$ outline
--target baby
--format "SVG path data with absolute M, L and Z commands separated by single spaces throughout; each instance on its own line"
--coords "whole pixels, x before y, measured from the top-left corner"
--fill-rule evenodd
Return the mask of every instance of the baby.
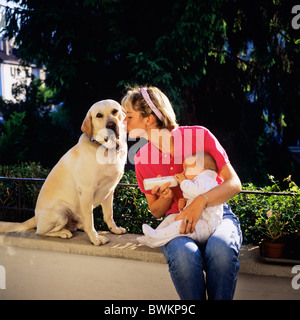
M 204 209 L 200 218 L 197 222 L 193 233 L 185 234 L 180 234 L 180 227 L 182 223 L 182 220 L 174 221 L 178 214 L 169 214 L 159 226 L 155 229 L 143 223 L 143 231 L 145 236 L 137 238 L 139 242 L 153 248 L 162 246 L 164 245 L 176 237 L 185 236 L 189 237 L 199 243 L 205 243 L 214 231 L 222 222 L 223 210 L 223 206 L 221 205 L 220 205 Z M 218 184 L 216 180 L 217 176 L 217 169 L 215 161 L 210 154 L 202 152 L 186 158 L 183 164 L 184 173 L 178 174 L 174 177 L 180 184 L 184 198 L 180 198 L 178 202 L 178 208 L 181 211 L 192 202 L 194 198 L 216 187 Z

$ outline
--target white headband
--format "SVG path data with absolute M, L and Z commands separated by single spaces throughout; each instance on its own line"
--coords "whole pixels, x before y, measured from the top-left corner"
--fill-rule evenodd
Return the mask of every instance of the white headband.
M 140 89 L 140 90 L 143 97 L 151 109 L 153 111 L 160 121 L 163 121 L 163 115 L 154 104 L 151 99 L 147 91 L 147 89 L 143 88 Z

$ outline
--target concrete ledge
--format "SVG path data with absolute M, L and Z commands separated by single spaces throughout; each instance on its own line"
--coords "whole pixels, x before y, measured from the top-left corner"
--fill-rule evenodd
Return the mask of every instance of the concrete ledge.
M 6 246 L 41 250 L 75 254 L 93 256 L 127 259 L 147 262 L 160 263 L 167 263 L 159 248 L 152 249 L 138 243 L 136 239 L 137 235 L 132 234 L 116 235 L 104 231 L 100 233 L 109 239 L 109 243 L 101 246 L 94 246 L 90 241 L 86 233 L 78 231 L 73 233 L 73 237 L 70 239 L 65 239 L 36 235 L 34 229 L 24 232 L 0 233 L 0 246 Z
M 64 239 L 47 237 L 36 235 L 34 230 L 18 233 L 0 233 L 0 246 L 14 247 L 57 252 L 93 256 L 132 260 L 155 263 L 164 264 L 167 263 L 159 247 L 154 249 L 139 244 L 136 239 L 138 235 L 133 234 L 115 235 L 108 232 L 101 232 L 101 234 L 107 237 L 110 242 L 105 245 L 97 247 L 91 244 L 87 235 L 83 232 L 75 232 L 73 238 L 69 239 Z M 291 266 L 265 263 L 260 256 L 258 246 L 246 245 L 242 245 L 239 259 L 240 263 L 240 273 L 256 275 L 284 277 L 291 278 L 295 276 L 291 272 Z
M 294 277 L 296 275 L 291 273 L 292 266 L 287 264 L 280 264 L 266 263 L 260 255 L 258 246 L 248 245 L 243 245 L 240 254 L 239 258 L 240 264 L 240 273 L 244 273 L 248 274 L 264 276 L 270 276 L 290 278 Z

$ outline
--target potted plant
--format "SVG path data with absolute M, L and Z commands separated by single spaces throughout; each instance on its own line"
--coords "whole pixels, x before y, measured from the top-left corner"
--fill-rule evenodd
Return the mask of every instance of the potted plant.
M 292 193 L 292 195 L 272 195 L 265 197 L 261 204 L 261 206 L 257 211 L 254 227 L 259 233 L 261 237 L 261 253 L 264 257 L 275 258 L 282 258 L 287 237 L 295 233 L 299 230 L 300 222 L 299 224 L 300 212 L 300 194 L 298 186 L 288 177 L 284 181 L 289 181 L 289 188 L 285 191 Z
M 290 234 L 291 226 L 293 223 L 293 219 L 283 211 L 277 211 L 273 212 L 272 209 L 267 212 L 263 212 L 259 213 L 258 217 L 255 223 L 255 227 L 261 232 L 262 238 L 261 243 L 262 255 L 266 257 L 273 258 L 281 258 L 284 250 L 286 235 Z

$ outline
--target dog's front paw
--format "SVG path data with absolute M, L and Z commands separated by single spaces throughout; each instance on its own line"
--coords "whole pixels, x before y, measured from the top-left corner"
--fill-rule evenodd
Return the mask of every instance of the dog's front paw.
M 125 234 L 127 232 L 125 228 L 121 227 L 117 227 L 112 230 L 110 231 L 113 232 L 115 234 Z
M 118 235 L 126 233 L 126 229 L 121 227 L 118 227 L 115 223 L 113 219 L 110 219 L 106 221 L 106 223 L 110 231 L 111 232 L 115 234 L 120 234 Z
M 101 237 L 98 233 L 95 237 L 94 236 L 92 240 L 91 238 L 91 242 L 96 246 L 104 245 L 105 244 L 109 242 L 109 241 L 106 237 L 102 236 Z

